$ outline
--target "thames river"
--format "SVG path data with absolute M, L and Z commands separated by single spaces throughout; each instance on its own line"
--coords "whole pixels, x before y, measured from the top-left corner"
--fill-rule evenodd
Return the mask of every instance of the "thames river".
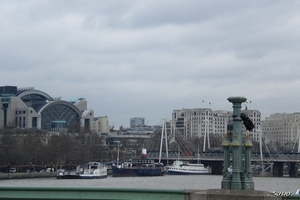
M 102 179 L 93 179 L 89 180 L 81 179 L 73 179 L 65 180 L 67 179 L 45 178 L 17 179 L 4 180 L 0 180 L 0 186 L 5 186 L 44 187 L 95 187 L 118 188 L 142 188 L 165 189 L 194 189 L 198 190 L 213 189 L 221 189 L 222 176 L 218 175 L 186 175 L 188 176 L 180 175 L 164 175 L 166 176 L 150 177 L 114 177 L 108 176 L 108 178 Z M 273 191 L 280 192 L 288 192 L 295 193 L 297 189 L 300 189 L 300 178 L 278 177 L 253 177 L 254 184 L 255 190 L 266 191 L 273 193 Z

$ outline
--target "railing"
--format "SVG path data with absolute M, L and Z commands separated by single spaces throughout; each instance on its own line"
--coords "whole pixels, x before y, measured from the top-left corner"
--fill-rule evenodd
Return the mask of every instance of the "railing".
M 158 199 L 169 200 L 182 200 L 189 199 L 190 193 L 183 190 L 169 190 L 147 189 L 117 188 L 98 188 L 76 187 L 0 187 L 0 199 L 20 200 L 25 199 L 37 199 L 41 200 L 45 199 L 49 200 L 66 199 L 73 199 L 71 200 L 81 199 L 90 200 L 88 199 L 98 200 L 107 199 L 105 200 L 114 199 L 132 199 L 139 200 L 137 199 L 150 200 Z
M 123 199 L 130 200 L 128 199 L 137 200 L 184 200 L 207 199 L 218 199 L 222 200 L 233 199 L 241 199 L 248 197 L 254 200 L 263 199 L 267 199 L 275 197 L 273 194 L 266 191 L 244 190 L 231 190 L 219 189 L 197 190 L 173 190 L 151 189 L 142 189 L 128 188 L 124 189 L 116 188 L 102 188 L 70 187 L 0 187 L 0 199 L 21 200 L 35 199 L 44 200 L 44 199 L 51 200 L 63 199 L 74 200 L 80 199 L 85 200 L 100 200 L 104 199 L 108 200 Z M 280 196 L 273 199 L 293 199 L 293 196 L 283 197 Z

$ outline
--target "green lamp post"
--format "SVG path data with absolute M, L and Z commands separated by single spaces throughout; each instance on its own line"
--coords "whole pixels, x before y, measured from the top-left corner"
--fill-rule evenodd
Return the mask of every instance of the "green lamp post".
M 254 189 L 254 184 L 252 180 L 251 163 L 251 150 L 252 144 L 248 137 L 246 141 L 243 146 L 242 139 L 242 135 L 241 126 L 242 118 L 240 117 L 242 104 L 248 100 L 244 97 L 229 97 L 227 100 L 233 104 L 233 131 L 232 129 L 233 141 L 230 143 L 226 137 L 222 144 L 224 151 L 224 164 L 222 185 L 222 189 L 230 189 L 239 190 L 243 189 L 252 190 Z M 232 157 L 232 173 L 228 173 L 228 166 L 230 162 L 230 152 Z M 243 164 L 243 149 L 245 149 L 245 167 Z
M 233 120 L 233 140 L 231 144 L 232 148 L 232 161 L 233 167 L 231 183 L 231 189 L 242 189 L 241 176 L 242 171 L 243 173 L 242 160 L 242 142 L 241 123 L 242 119 L 240 118 L 242 103 L 248 100 L 244 97 L 229 97 L 227 100 L 233 104 L 233 116 L 232 114 Z

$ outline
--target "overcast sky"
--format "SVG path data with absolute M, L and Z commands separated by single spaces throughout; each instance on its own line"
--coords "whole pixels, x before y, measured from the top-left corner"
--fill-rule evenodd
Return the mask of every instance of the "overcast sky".
M 173 110 L 187 108 L 203 108 L 208 107 L 214 110 L 232 110 L 232 104 L 226 100 L 231 96 L 244 96 L 249 100 L 248 109 L 255 109 L 261 111 L 263 119 L 271 114 L 279 112 L 291 113 L 300 111 L 300 97 L 299 93 L 300 83 L 300 1 L 296 0 L 218 1 L 211 0 L 203 1 L 150 0 L 148 1 L 132 0 L 112 1 L 66 1 L 58 0 L 44 1 L 40 0 L 28 1 L 0 0 L 0 59 L 1 85 L 12 85 L 20 87 L 34 87 L 54 97 L 62 96 L 63 101 L 78 98 L 87 98 L 88 108 L 94 110 L 96 116 L 108 116 L 110 125 L 128 127 L 130 117 L 144 117 L 147 125 L 156 125 L 161 123 L 161 119 L 165 117 L 170 121 Z

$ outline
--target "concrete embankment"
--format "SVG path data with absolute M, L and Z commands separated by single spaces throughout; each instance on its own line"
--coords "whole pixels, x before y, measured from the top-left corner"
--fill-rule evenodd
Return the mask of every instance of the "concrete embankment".
M 7 179 L 15 179 L 32 178 L 39 178 L 52 177 L 56 177 L 56 172 L 33 172 L 29 173 L 0 173 L 0 180 Z

